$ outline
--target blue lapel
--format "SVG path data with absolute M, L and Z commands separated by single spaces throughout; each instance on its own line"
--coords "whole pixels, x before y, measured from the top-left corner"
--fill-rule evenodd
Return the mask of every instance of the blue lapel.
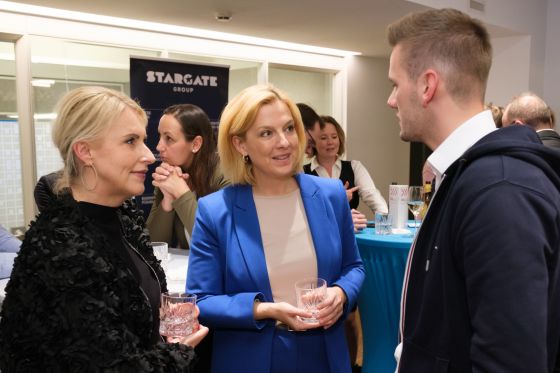
M 269 280 L 259 223 L 255 205 L 252 193 L 252 185 L 241 185 L 237 187 L 237 195 L 235 200 L 233 213 L 234 225 L 240 250 L 244 258 L 247 269 L 255 285 L 264 295 L 267 301 L 273 301 L 272 294 Z
M 252 185 L 239 185 L 237 189 L 237 194 L 235 199 L 233 215 L 235 231 L 238 239 L 238 243 L 248 271 L 256 287 L 264 294 L 267 301 L 272 301 L 272 295 L 258 218 L 252 192 Z M 319 187 L 313 180 L 314 176 L 298 174 L 294 177 L 298 183 L 314 245 L 316 253 L 318 270 L 318 277 L 325 278 L 330 286 L 331 276 L 336 272 L 336 268 L 331 268 L 332 260 L 332 250 L 338 250 L 337 245 L 341 241 L 338 237 L 337 224 L 333 225 L 334 218 L 332 209 L 328 208 L 324 196 L 320 191 Z
M 318 277 L 325 278 L 330 286 L 329 280 L 334 269 L 330 267 L 332 255 L 329 251 L 336 250 L 337 236 L 337 232 L 332 230 L 337 230 L 337 225 L 332 226 L 335 219 L 333 215 L 332 209 L 328 208 L 324 196 L 319 187 L 314 181 L 315 176 L 311 176 L 303 174 L 297 174 L 296 179 L 299 185 L 303 202 L 317 257 Z

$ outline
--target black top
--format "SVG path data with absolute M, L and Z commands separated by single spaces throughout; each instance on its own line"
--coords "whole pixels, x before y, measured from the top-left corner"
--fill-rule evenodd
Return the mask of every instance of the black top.
M 78 205 L 84 215 L 90 219 L 95 226 L 99 228 L 105 236 L 109 244 L 123 260 L 137 281 L 140 287 L 146 295 L 150 304 L 154 321 L 152 325 L 152 343 L 160 341 L 159 328 L 160 286 L 152 268 L 147 264 L 145 260 L 137 251 L 125 238 L 122 231 L 122 225 L 119 216 L 119 208 L 105 206 L 83 202 L 79 202 Z
M 165 275 L 153 252 L 141 211 L 128 200 L 109 218 L 103 214 L 103 207 L 99 218 L 85 206 L 81 207 L 67 192 L 53 200 L 29 227 L 14 265 L 0 314 L 0 369 L 2 373 L 21 372 L 84 372 L 185 373 L 194 371 L 194 352 L 191 347 L 178 343 L 153 342 L 157 312 L 134 273 L 138 271 L 141 279 L 150 279 L 150 274 L 142 276 L 144 265 L 132 266 L 121 255 L 130 255 L 130 251 L 122 248 L 127 245 L 105 232 L 104 226 L 112 227 L 114 237 L 120 237 L 116 227 L 120 226 L 122 235 L 141 256 L 134 255 L 129 258 L 134 264 L 134 258 L 143 258 L 156 273 L 162 292 L 167 291 Z
M 351 161 L 347 161 L 341 160 L 341 172 L 339 178 L 344 185 L 348 181 L 348 189 L 355 187 L 354 173 L 352 168 Z M 353 191 L 352 199 L 349 202 L 350 208 L 355 209 L 359 206 L 359 194 L 357 191 Z M 311 163 L 304 165 L 304 172 L 310 175 L 319 176 L 315 170 L 311 171 Z
M 546 130 L 542 130 L 537 132 L 538 135 L 541 140 L 545 146 L 551 147 L 553 148 L 560 149 L 560 136 L 557 132 L 552 129 L 548 129 Z
M 34 189 L 34 199 L 39 211 L 40 212 L 44 210 L 51 202 L 57 198 L 57 195 L 54 191 L 55 184 L 62 175 L 61 171 L 56 171 L 43 176 L 39 179 Z

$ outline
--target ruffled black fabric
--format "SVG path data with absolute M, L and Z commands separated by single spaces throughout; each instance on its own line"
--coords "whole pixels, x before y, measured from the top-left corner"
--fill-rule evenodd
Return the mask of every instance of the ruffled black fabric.
M 149 303 L 129 269 L 95 226 L 81 213 L 75 201 L 68 195 L 55 201 L 31 224 L 15 262 L 11 278 L 6 288 L 6 296 L 2 308 L 0 324 L 0 369 L 3 373 L 16 372 L 190 372 L 194 357 L 193 349 L 181 344 L 149 343 L 153 321 Z M 125 203 L 119 211 L 126 238 L 155 270 L 163 291 L 167 291 L 164 273 L 149 244 L 149 236 L 144 228 L 144 219 L 131 203 Z

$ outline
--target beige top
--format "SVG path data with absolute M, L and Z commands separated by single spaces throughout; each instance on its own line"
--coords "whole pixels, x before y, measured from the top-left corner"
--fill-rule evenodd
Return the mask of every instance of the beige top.
M 286 195 L 278 196 L 267 196 L 253 195 L 259 220 L 271 290 L 275 302 L 288 302 L 296 307 L 295 282 L 308 277 L 317 277 L 317 258 L 299 189 Z

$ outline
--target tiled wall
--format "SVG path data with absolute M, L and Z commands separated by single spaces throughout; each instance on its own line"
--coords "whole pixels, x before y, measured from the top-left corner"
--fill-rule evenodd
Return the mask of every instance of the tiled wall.
M 0 120 L 0 223 L 7 228 L 22 226 L 24 221 L 23 212 L 23 208 L 21 170 L 19 138 L 19 129 L 17 121 L 4 120 Z
M 17 121 L 0 120 L 0 224 L 7 228 L 20 227 L 24 225 L 22 191 L 21 169 L 19 137 L 19 129 Z M 62 162 L 57 149 L 53 144 L 51 138 L 52 121 L 36 121 L 35 126 L 37 161 L 37 173 L 38 177 L 59 169 L 62 167 Z
M 57 149 L 52 141 L 51 135 L 52 127 L 52 121 L 35 120 L 35 125 L 36 157 L 37 163 L 36 165 L 37 169 L 37 178 L 62 168 L 63 164 L 62 160 Z

